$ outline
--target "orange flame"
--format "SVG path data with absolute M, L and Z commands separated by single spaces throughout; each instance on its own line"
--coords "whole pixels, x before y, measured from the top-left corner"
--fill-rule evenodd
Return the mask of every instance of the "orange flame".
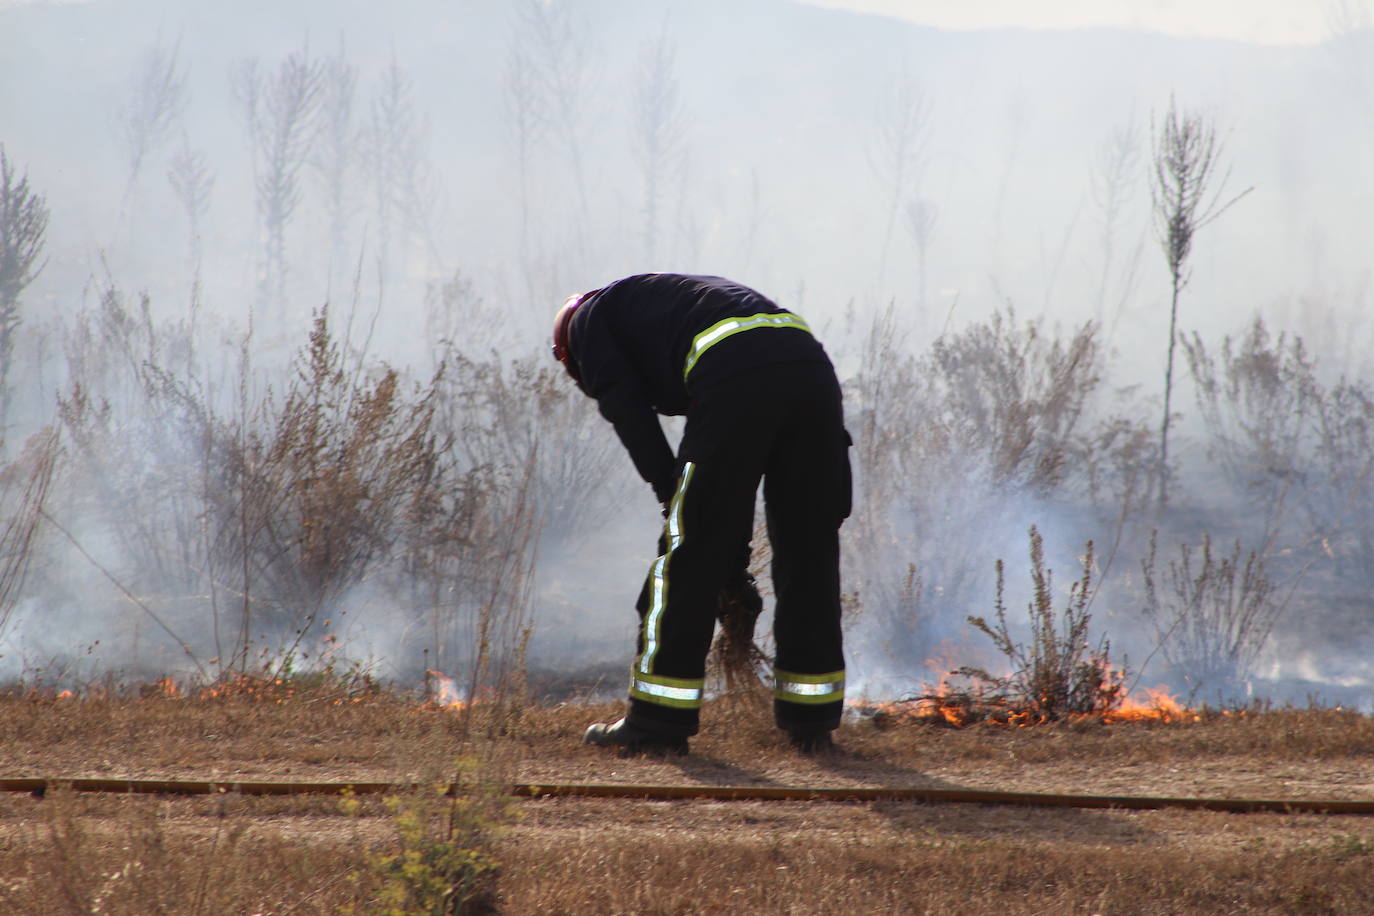
M 453 679 L 436 670 L 426 670 L 429 681 L 429 696 L 427 701 L 428 705 L 443 709 L 460 710 L 467 708 L 469 702 L 463 692 L 458 688 Z
M 1106 714 L 1103 718 L 1107 723 L 1154 721 L 1168 723 L 1189 721 L 1198 723 L 1201 719 L 1200 714 L 1182 705 L 1175 696 L 1169 693 L 1165 685 L 1160 684 L 1152 688 L 1142 688 L 1137 690 L 1134 695 L 1126 697 L 1119 706 Z
M 963 663 L 959 659 L 968 649 L 946 638 L 925 662 L 932 676 L 930 681 L 923 682 L 920 696 L 896 701 L 873 703 L 862 700 L 850 704 L 872 714 L 879 727 L 907 720 L 959 729 L 977 723 L 1012 727 L 1026 727 L 1047 723 L 1051 717 L 1032 708 L 1018 708 L 1003 697 L 955 687 L 949 683 Z M 1077 714 L 1067 718 L 1080 721 L 1095 719 L 1107 724 L 1150 722 L 1173 723 L 1202 721 L 1199 713 L 1186 707 L 1162 685 L 1136 690 L 1131 696 L 1124 696 L 1124 671 L 1109 668 L 1103 672 L 1102 699 L 1111 709 L 1088 714 Z

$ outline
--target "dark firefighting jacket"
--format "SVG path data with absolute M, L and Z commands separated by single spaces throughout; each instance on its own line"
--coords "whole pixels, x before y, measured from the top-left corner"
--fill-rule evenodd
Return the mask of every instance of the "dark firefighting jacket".
M 661 273 L 630 276 L 587 295 L 571 321 L 569 348 L 582 390 L 597 401 L 601 413 L 614 427 L 640 475 L 651 485 L 661 503 L 671 498 L 676 478 L 676 461 L 657 417 L 687 414 L 694 394 L 720 380 L 770 363 L 797 361 L 828 361 L 828 357 L 803 320 L 752 289 L 719 277 Z

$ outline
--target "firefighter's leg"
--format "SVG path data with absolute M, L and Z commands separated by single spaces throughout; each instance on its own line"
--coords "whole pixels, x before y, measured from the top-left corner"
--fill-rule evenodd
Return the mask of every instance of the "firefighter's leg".
M 773 552 L 772 574 L 776 600 L 774 631 L 777 652 L 775 660 L 775 716 L 778 725 L 794 734 L 828 733 L 840 724 L 844 691 L 844 662 L 841 624 L 839 527 L 851 508 L 851 479 L 839 389 L 828 367 L 816 366 L 792 379 L 790 387 L 797 395 L 788 420 L 775 441 L 765 473 L 764 488 L 769 534 Z
M 629 720 L 634 726 L 663 734 L 684 736 L 696 734 L 705 676 L 705 663 L 713 632 L 719 593 L 752 527 L 754 497 L 760 474 L 758 461 L 750 462 L 733 441 L 728 446 L 709 450 L 701 461 L 685 458 L 665 523 L 666 550 L 652 564 L 643 593 L 638 653 L 631 671 Z M 691 417 L 683 443 L 692 432 Z

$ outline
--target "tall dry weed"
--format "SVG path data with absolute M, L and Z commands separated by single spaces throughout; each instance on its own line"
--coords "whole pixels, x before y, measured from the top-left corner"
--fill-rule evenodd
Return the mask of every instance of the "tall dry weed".
M 1374 389 L 1361 379 L 1325 378 L 1319 360 L 1307 350 L 1301 337 L 1272 333 L 1258 317 L 1239 338 L 1226 337 L 1219 348 L 1210 347 L 1197 335 L 1185 343 L 1190 371 L 1197 385 L 1199 408 L 1210 429 L 1209 452 L 1235 499 L 1261 527 L 1260 549 L 1264 560 L 1289 579 L 1303 574 L 1307 592 L 1367 608 L 1374 567 Z
M 1020 641 L 1007 617 L 1004 599 L 1004 573 L 1002 561 L 997 560 L 995 614 L 991 622 L 979 615 L 968 616 L 968 622 L 988 637 L 1011 666 L 1009 675 L 994 675 L 981 667 L 963 666 L 954 673 L 987 683 L 1015 709 L 1029 715 L 1033 721 L 1052 721 L 1067 715 L 1100 715 L 1111 711 L 1124 700 L 1125 669 L 1111 665 L 1109 644 L 1104 635 L 1094 647 L 1089 641 L 1090 607 L 1094 561 L 1092 542 L 1087 543 L 1080 578 L 1071 585 L 1065 605 L 1057 611 L 1051 571 L 1045 564 L 1043 540 L 1034 526 L 1028 531 L 1033 595 L 1027 609 L 1029 641 Z
M 844 530 L 850 581 L 857 582 L 862 605 L 883 620 L 895 654 L 906 659 L 927 647 L 926 617 L 959 612 L 976 602 L 991 555 L 989 533 L 1006 530 L 1008 507 L 1085 492 L 1091 479 L 1086 469 L 1105 465 L 1117 440 L 1089 434 L 1102 369 L 1093 326 L 1089 323 L 1064 339 L 1048 333 L 1039 322 L 1019 322 L 1010 310 L 940 339 L 922 356 L 902 333 L 894 310 L 888 310 L 871 324 L 848 393 L 849 426 L 854 436 L 859 506 Z M 910 566 L 923 588 L 903 590 L 903 572 Z
M 383 364 L 369 364 L 340 340 L 328 313 L 320 311 L 285 380 L 273 385 L 270 368 L 258 365 L 245 338 L 232 373 L 211 379 L 184 359 L 144 304 L 136 314 L 110 289 L 96 312 L 80 321 L 69 343 L 76 381 L 60 408 L 72 446 L 75 487 L 67 494 L 61 512 L 76 543 L 115 545 L 100 569 L 137 611 L 124 630 L 138 632 L 139 620 L 153 614 L 207 670 L 246 672 L 252 666 L 319 665 L 340 657 L 338 614 L 363 611 L 366 625 L 393 631 L 391 666 L 417 673 L 433 665 L 489 673 L 498 654 L 504 671 L 526 636 L 527 589 L 539 521 L 529 497 L 529 457 L 510 450 L 480 464 L 452 439 L 490 440 L 492 416 L 470 416 L 444 400 L 453 389 L 445 365 L 424 385 Z
M 36 535 L 42 522 L 44 509 L 60 455 L 59 435 L 55 427 L 50 427 L 28 439 L 17 459 L 0 468 L 0 636 L 3 636 L 18 603 L 23 594 L 33 556 Z
M 1170 561 L 1161 584 L 1156 577 L 1156 537 L 1152 534 L 1148 555 L 1141 561 L 1145 614 L 1154 629 L 1162 651 L 1172 670 L 1187 680 L 1191 699 L 1200 696 L 1226 703 L 1242 699 L 1247 692 L 1247 683 L 1287 600 L 1267 574 L 1262 557 L 1255 550 L 1244 554 L 1238 540 L 1229 554 L 1215 555 L 1210 538 L 1204 533 L 1199 547 L 1181 544 L 1178 558 Z

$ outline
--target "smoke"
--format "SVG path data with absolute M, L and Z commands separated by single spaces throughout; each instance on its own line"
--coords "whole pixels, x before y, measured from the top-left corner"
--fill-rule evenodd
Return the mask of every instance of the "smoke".
M 1168 555 L 1208 530 L 1244 537 L 1286 589 L 1307 568 L 1255 677 L 1324 679 L 1289 659 L 1326 657 L 1327 680 L 1356 687 L 1367 676 L 1349 639 L 1366 575 L 1354 522 L 1328 532 L 1285 490 L 1292 528 L 1272 542 L 1239 477 L 1218 476 L 1210 452 L 1218 442 L 1186 384 L 1177 398 L 1175 514 L 1145 513 L 1167 319 L 1168 272 L 1149 229 L 1148 120 L 1172 95 L 1217 117 L 1237 186 L 1257 190 L 1197 238 L 1180 325 L 1207 343 L 1241 331 L 1255 314 L 1304 340 L 1327 379 L 1368 373 L 1367 270 L 1360 222 L 1374 192 L 1361 178 L 1373 123 L 1343 51 L 1369 39 L 1355 31 L 1328 45 L 1283 49 L 1128 32 L 947 32 L 784 2 L 467 2 L 226 4 L 132 0 L 0 9 L 0 142 L 50 208 L 45 269 L 23 293 L 3 424 L 6 461 L 40 428 L 60 426 L 65 457 L 48 509 L 73 536 L 44 529 L 23 599 L 3 630 L 3 675 L 221 671 L 250 664 L 360 664 L 404 680 L 429 667 L 472 668 L 494 624 L 542 670 L 610 669 L 629 660 L 636 626 L 632 606 L 657 536 L 658 512 L 605 425 L 542 352 L 548 317 L 566 294 L 651 268 L 724 274 L 758 288 L 818 327 L 845 380 L 860 499 L 845 532 L 852 679 L 879 696 L 908 689 L 941 646 L 978 650 L 963 620 L 991 609 L 994 561 L 1005 560 L 1008 608 L 1025 604 L 1028 527 L 1042 532 L 1057 579 L 1066 588 L 1090 539 L 1100 567 L 1093 628 L 1165 680 L 1157 636 L 1141 619 L 1140 559 L 1153 528 Z M 353 409 L 391 374 L 394 430 L 433 409 L 412 486 L 425 500 L 378 502 L 383 474 L 352 490 L 346 456 L 371 426 Z M 292 392 L 322 311 L 339 352 L 331 436 L 311 428 L 318 466 L 276 453 Z M 368 536 L 335 557 L 311 541 L 324 504 Z M 1359 491 L 1359 467 L 1326 468 L 1326 493 Z M 1288 622 L 1300 607 L 1321 622 L 1310 632 Z M 917 114 L 915 137 L 893 121 Z

